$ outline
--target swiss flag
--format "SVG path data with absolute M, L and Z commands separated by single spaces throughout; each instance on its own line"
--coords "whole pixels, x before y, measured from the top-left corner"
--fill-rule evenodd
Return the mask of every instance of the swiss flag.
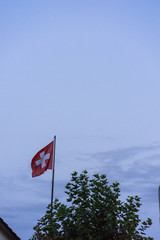
M 31 163 L 32 173 L 32 177 L 34 177 L 38 176 L 42 174 L 48 169 L 52 169 L 53 155 L 53 149 L 54 141 L 53 141 L 50 143 L 38 152 L 33 158 Z

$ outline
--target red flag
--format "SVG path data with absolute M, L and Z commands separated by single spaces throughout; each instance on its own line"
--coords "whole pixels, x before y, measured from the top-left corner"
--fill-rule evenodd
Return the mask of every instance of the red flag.
M 31 163 L 32 173 L 32 177 L 34 177 L 38 176 L 42 174 L 48 169 L 52 169 L 53 155 L 53 147 L 54 141 L 53 141 L 50 143 L 38 152 L 33 158 Z

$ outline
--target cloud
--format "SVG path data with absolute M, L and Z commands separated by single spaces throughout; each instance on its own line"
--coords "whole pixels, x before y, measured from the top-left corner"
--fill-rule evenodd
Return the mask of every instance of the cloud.
M 124 194 L 133 195 L 137 194 L 142 197 L 144 201 L 151 201 L 149 200 L 157 201 L 157 190 L 160 183 L 160 144 L 151 144 L 146 146 L 136 146 L 109 151 L 103 152 L 99 152 L 92 154 L 88 154 L 88 161 L 87 156 L 81 157 L 81 161 L 85 161 L 86 165 L 90 168 L 92 163 L 93 163 L 95 167 L 95 161 L 97 164 L 97 172 L 106 173 L 110 181 L 116 181 L 120 182 L 120 186 Z

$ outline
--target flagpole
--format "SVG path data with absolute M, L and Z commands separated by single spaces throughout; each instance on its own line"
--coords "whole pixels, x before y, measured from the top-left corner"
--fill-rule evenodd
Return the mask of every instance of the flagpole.
M 56 141 L 56 136 L 54 136 L 54 140 L 53 153 L 53 158 L 52 173 L 52 182 L 51 197 L 51 210 L 53 205 L 53 200 L 54 186 L 54 178 L 55 164 L 55 155 Z
M 159 207 L 159 225 L 160 223 L 160 187 L 159 185 L 158 191 L 158 195 Z

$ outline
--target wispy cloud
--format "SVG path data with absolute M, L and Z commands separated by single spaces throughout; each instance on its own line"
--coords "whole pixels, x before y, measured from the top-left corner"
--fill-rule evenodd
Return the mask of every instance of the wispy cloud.
M 156 200 L 155 194 L 160 183 L 160 144 L 152 144 L 145 146 L 136 146 L 109 151 L 103 152 L 98 152 L 93 154 L 89 154 L 87 160 L 87 156 L 81 157 L 81 161 L 83 160 L 90 169 L 93 162 L 95 167 L 95 161 L 97 164 L 97 171 L 102 172 L 107 174 L 111 181 L 116 181 L 120 182 L 122 191 L 129 195 L 134 194 L 138 194 L 146 200 L 146 201 L 152 199 Z

